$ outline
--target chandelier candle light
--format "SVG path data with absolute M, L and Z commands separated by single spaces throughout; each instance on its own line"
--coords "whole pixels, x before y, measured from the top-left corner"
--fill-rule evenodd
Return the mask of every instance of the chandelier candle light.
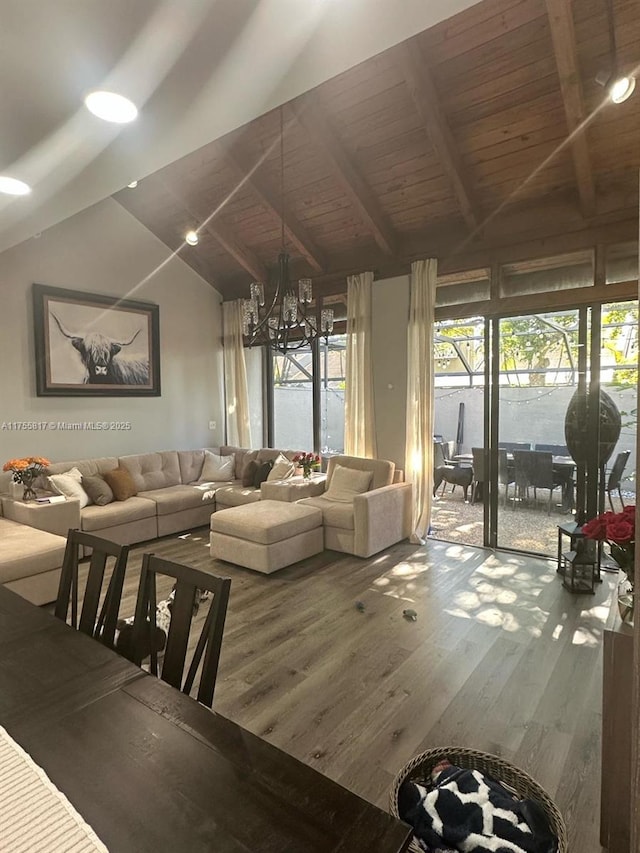
M 267 345 L 276 351 L 283 353 L 311 345 L 319 335 L 324 337 L 326 342 L 333 331 L 333 309 L 322 308 L 319 318 L 310 308 L 313 299 L 311 278 L 299 279 L 297 294 L 289 276 L 289 256 L 286 250 L 285 236 L 284 187 L 284 131 L 283 110 L 281 106 L 280 111 L 281 209 L 281 246 L 274 285 L 274 296 L 266 308 L 264 282 L 253 282 L 250 287 L 250 298 L 243 301 L 243 333 L 251 345 Z

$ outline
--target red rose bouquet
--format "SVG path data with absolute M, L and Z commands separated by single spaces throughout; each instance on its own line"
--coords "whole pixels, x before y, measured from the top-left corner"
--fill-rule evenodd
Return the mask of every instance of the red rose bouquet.
M 310 452 L 298 453 L 294 456 L 292 461 L 299 467 L 303 468 L 303 477 L 307 479 L 311 476 L 312 471 L 318 470 L 320 466 L 320 458 L 317 454 Z
M 609 544 L 611 556 L 626 575 L 632 587 L 634 583 L 635 533 L 635 506 L 626 506 L 621 513 L 607 512 L 603 513 L 585 524 L 582 529 L 583 534 L 588 538 L 600 541 L 605 541 Z

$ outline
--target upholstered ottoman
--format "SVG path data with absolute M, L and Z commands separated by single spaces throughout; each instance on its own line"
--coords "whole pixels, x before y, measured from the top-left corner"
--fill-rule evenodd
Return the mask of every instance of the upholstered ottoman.
M 230 508 L 216 512 L 211 516 L 210 550 L 211 556 L 264 573 L 271 573 L 305 558 L 315 555 L 323 550 L 323 519 L 321 509 L 280 501 L 264 500 L 259 502 Z

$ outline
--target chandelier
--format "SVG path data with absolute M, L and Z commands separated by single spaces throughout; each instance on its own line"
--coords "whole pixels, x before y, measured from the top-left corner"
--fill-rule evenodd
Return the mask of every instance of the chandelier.
M 327 342 L 333 328 L 334 315 L 332 309 L 323 308 L 319 313 L 310 306 L 313 299 L 311 278 L 298 279 L 296 290 L 289 277 L 289 256 L 286 250 L 285 236 L 284 189 L 284 133 L 283 110 L 280 106 L 280 137 L 281 221 L 281 247 L 275 273 L 271 282 L 273 295 L 267 306 L 265 299 L 265 283 L 254 281 L 250 287 L 250 298 L 243 300 L 243 333 L 250 345 L 265 345 L 281 353 L 308 347 L 320 336 Z

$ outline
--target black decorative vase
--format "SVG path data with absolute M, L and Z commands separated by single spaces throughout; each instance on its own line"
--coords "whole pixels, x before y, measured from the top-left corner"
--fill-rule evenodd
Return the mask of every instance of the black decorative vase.
M 570 401 L 565 416 L 565 440 L 570 453 L 577 465 L 586 465 L 588 449 L 592 446 L 593 440 L 588 434 L 589 421 L 588 412 L 587 395 L 577 390 Z M 598 456 L 598 466 L 604 466 L 611 456 L 618 441 L 621 429 L 621 418 L 620 413 L 613 399 L 605 392 L 601 390 L 599 395 L 600 401 L 599 421 L 600 425 L 600 438 Z

